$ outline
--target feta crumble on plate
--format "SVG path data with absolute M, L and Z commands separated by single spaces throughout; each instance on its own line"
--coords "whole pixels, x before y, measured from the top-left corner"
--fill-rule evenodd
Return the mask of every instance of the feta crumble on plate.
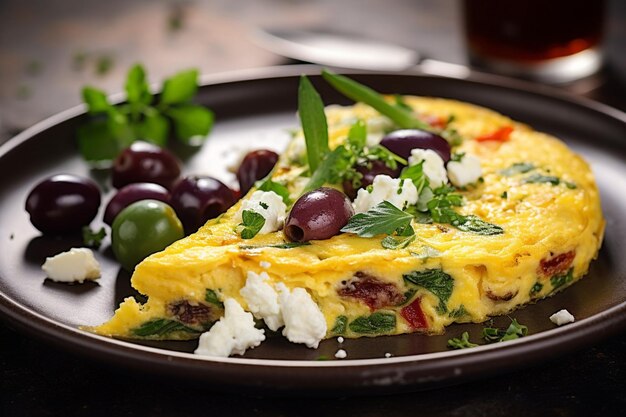
M 392 178 L 386 175 L 377 175 L 373 180 L 371 192 L 365 189 L 360 189 L 354 202 L 354 208 L 356 213 L 363 213 L 376 206 L 382 202 L 387 201 L 402 210 L 407 205 L 417 204 L 418 198 L 418 193 L 416 188 L 412 181 Z
M 42 266 L 42 270 L 47 274 L 47 277 L 56 282 L 65 282 L 69 283 L 74 282 L 82 283 L 86 280 L 94 280 L 100 277 L 101 273 L 99 264 L 95 258 L 93 252 L 87 248 L 73 248 L 68 251 L 64 252 L 52 257 L 48 257 Z
M 555 324 L 559 326 L 570 323 L 574 322 L 575 320 L 574 316 L 567 310 L 563 309 L 559 311 L 550 316 L 550 320 Z
M 347 357 L 347 353 L 344 349 L 340 349 L 335 353 L 335 357 L 339 359 L 343 359 Z
M 263 216 L 265 222 L 259 233 L 264 234 L 273 232 L 282 228 L 285 220 L 287 208 L 283 200 L 279 195 L 272 191 L 262 191 L 258 190 L 253 192 L 249 199 L 243 200 L 240 210 L 236 213 L 236 217 L 240 222 L 242 218 L 242 212 L 246 210 L 255 212 Z
M 232 298 L 229 298 L 224 301 L 225 312 L 223 317 L 211 327 L 209 331 L 204 333 L 200 336 L 198 348 L 193 352 L 199 355 L 219 357 L 227 357 L 234 354 L 243 355 L 247 349 L 256 347 L 265 339 L 264 330 L 256 328 L 252 314 L 244 311 L 240 304 Z

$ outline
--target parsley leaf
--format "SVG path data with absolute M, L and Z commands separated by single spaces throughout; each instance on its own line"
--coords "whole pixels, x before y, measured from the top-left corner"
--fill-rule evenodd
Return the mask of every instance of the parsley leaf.
M 387 236 L 381 241 L 381 245 L 386 249 L 403 249 L 412 243 L 416 239 L 416 235 L 413 234 L 409 236 L 390 236 L 392 235 Z
M 472 215 L 466 216 L 459 216 L 459 218 L 454 220 L 451 224 L 460 230 L 467 232 L 471 232 L 477 234 L 487 236 L 499 235 L 504 233 L 504 229 L 499 226 L 485 221 L 476 216 Z
M 437 309 L 440 313 L 447 312 L 447 303 L 452 293 L 454 285 L 454 280 L 451 276 L 440 269 L 427 269 L 420 271 L 413 271 L 402 276 L 405 282 L 421 287 L 429 291 L 439 298 L 439 305 Z
M 361 213 L 354 215 L 340 231 L 354 233 L 361 237 L 372 237 L 381 234 L 392 234 L 397 230 L 409 227 L 413 216 L 399 209 L 387 201 L 383 201 L 375 207 L 369 210 L 365 213 Z
M 511 323 L 506 330 L 498 329 L 499 328 L 485 327 L 483 330 L 483 337 L 488 343 L 498 342 L 516 339 L 527 335 L 528 331 L 527 326 L 521 324 L 515 319 L 511 319 Z
M 447 345 L 452 348 L 455 349 L 461 349 L 475 347 L 480 346 L 477 344 L 473 343 L 469 341 L 469 333 L 467 332 L 463 332 L 461 336 L 461 338 L 455 338 L 449 339 Z
M 250 239 L 257 235 L 264 225 L 266 220 L 262 215 L 254 211 L 250 210 L 243 210 L 242 215 L 242 223 L 238 226 L 243 226 L 243 229 L 241 231 L 241 239 Z
M 315 173 L 324 156 L 329 152 L 328 141 L 328 128 L 323 103 L 319 95 L 307 77 L 303 74 L 300 79 L 298 94 L 298 113 L 301 121 L 303 132 L 305 137 L 309 167 L 311 174 Z
M 95 233 L 89 226 L 84 226 L 82 229 L 82 236 L 84 245 L 88 247 L 98 248 L 102 245 L 102 241 L 106 236 L 106 231 L 104 227 L 103 227 Z
M 351 168 L 349 153 L 347 149 L 343 146 L 339 146 L 332 151 L 326 154 L 318 168 L 314 173 L 305 187 L 304 192 L 310 191 L 318 188 L 322 186 L 326 183 L 336 184 L 342 181 L 344 173 Z

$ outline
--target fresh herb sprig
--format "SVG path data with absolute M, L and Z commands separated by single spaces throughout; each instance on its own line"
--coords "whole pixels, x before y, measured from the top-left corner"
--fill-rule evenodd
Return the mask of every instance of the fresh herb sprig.
M 104 91 L 90 86 L 83 87 L 82 96 L 91 119 L 78 128 L 77 135 L 79 149 L 84 159 L 95 164 L 106 164 L 113 160 L 121 150 L 136 140 L 144 140 L 165 147 L 172 125 L 176 137 L 183 143 L 195 145 L 204 140 L 212 128 L 214 120 L 213 112 L 205 107 L 191 103 L 198 89 L 198 71 L 194 69 L 180 72 L 165 80 L 159 100 L 151 93 L 145 69 L 138 63 L 129 70 L 125 85 L 127 102 L 119 105 L 114 105 L 110 103 Z
M 265 224 L 266 220 L 262 215 L 254 211 L 250 210 L 242 210 L 242 222 L 237 226 L 241 229 L 240 234 L 242 239 L 251 239 L 258 234 Z
M 461 336 L 461 338 L 453 338 L 449 339 L 447 343 L 448 347 L 455 349 L 461 349 L 475 347 L 479 346 L 478 344 L 472 343 L 469 339 L 469 333 L 467 332 L 463 332 Z
M 528 333 L 528 327 L 519 323 L 516 319 L 512 318 L 509 326 L 505 329 L 490 327 L 484 327 L 482 333 L 483 338 L 488 344 L 513 340 L 526 336 Z M 475 347 L 480 345 L 473 343 L 469 340 L 469 332 L 464 332 L 461 336 L 461 338 L 452 338 L 448 340 L 447 346 L 454 349 L 461 349 Z
M 340 231 L 345 232 L 354 233 L 361 237 L 372 237 L 377 235 L 386 234 L 390 235 L 396 232 L 401 235 L 406 235 L 408 229 L 412 230 L 411 225 L 412 215 L 399 209 L 387 201 L 383 201 L 366 212 L 354 215 Z
M 325 156 L 329 152 L 328 137 L 328 126 L 324 111 L 324 105 L 319 95 L 307 77 L 303 74 L 300 79 L 298 94 L 298 111 L 306 143 L 307 155 L 310 173 L 314 174 Z

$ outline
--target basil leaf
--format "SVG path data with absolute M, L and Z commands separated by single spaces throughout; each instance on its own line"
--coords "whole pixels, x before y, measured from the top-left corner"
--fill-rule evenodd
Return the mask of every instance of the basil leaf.
M 194 146 L 199 144 L 204 141 L 211 130 L 214 122 L 214 115 L 212 111 L 202 106 L 192 105 L 188 104 L 169 108 L 165 113 L 174 120 L 174 125 L 176 136 L 183 142 Z
M 557 275 L 550 277 L 550 281 L 554 289 L 556 289 L 571 282 L 573 279 L 573 268 L 570 268 L 566 274 Z
M 349 78 L 334 73 L 326 69 L 322 69 L 322 77 L 337 90 L 344 95 L 353 100 L 358 102 L 362 102 L 372 107 L 382 114 L 391 119 L 394 123 L 403 128 L 417 128 L 429 131 L 432 131 L 432 127 L 418 119 L 410 111 L 405 108 L 390 104 L 378 93 L 372 89 Z
M 361 213 L 354 215 L 340 231 L 354 233 L 361 237 L 372 237 L 381 234 L 391 234 L 395 231 L 409 226 L 413 216 L 399 209 L 387 201 L 383 201 L 375 207 L 369 210 L 365 213 Z
M 366 334 L 373 334 L 388 333 L 394 331 L 396 327 L 396 318 L 395 314 L 376 312 L 368 316 L 360 316 L 349 324 L 350 330 L 355 333 Z
M 323 103 L 319 95 L 307 77 L 303 74 L 300 79 L 298 94 L 298 112 L 306 142 L 308 163 L 311 174 L 315 173 L 324 156 L 329 152 L 328 139 L 328 128 Z
M 135 136 L 144 140 L 155 144 L 161 147 L 166 146 L 169 130 L 169 121 L 157 111 L 153 108 L 149 108 L 146 112 L 144 119 L 140 122 L 134 124 Z
M 250 239 L 257 235 L 264 225 L 266 220 L 262 215 L 254 211 L 250 210 L 243 210 L 242 215 L 242 223 L 239 225 L 244 227 L 241 231 L 241 239 Z
M 526 173 L 531 171 L 537 168 L 533 164 L 525 162 L 515 163 L 509 167 L 500 171 L 501 174 L 507 176 L 512 176 L 516 174 Z
M 87 106 L 89 114 L 96 114 L 100 113 L 107 112 L 111 106 L 109 103 L 105 93 L 102 90 L 87 86 L 82 89 L 82 96 L 83 100 Z
M 172 332 L 183 331 L 189 333 L 200 333 L 200 331 L 190 328 L 179 322 L 173 320 L 163 319 L 157 319 L 143 323 L 140 327 L 130 330 L 136 336 L 142 337 L 153 336 L 163 336 Z
M 347 325 L 348 318 L 344 315 L 343 315 L 336 317 L 335 323 L 332 329 L 331 330 L 331 334 L 336 335 L 341 335 L 345 333 Z
M 283 200 L 286 205 L 289 205 L 291 201 L 290 199 L 290 195 L 289 191 L 287 187 L 279 183 L 275 182 L 270 179 L 267 179 L 258 186 L 257 189 L 263 191 L 267 192 L 272 191 L 279 195 Z
M 88 226 L 84 226 L 82 229 L 82 233 L 83 243 L 86 247 L 98 248 L 102 245 L 102 241 L 106 236 L 106 231 L 104 227 L 99 230 L 95 232 Z
M 150 91 L 148 83 L 146 79 L 146 74 L 144 68 L 140 64 L 136 64 L 128 71 L 125 88 L 127 96 L 127 100 L 131 105 L 131 107 L 138 108 L 138 105 L 149 105 L 152 100 L 152 95 Z
M 475 344 L 469 341 L 469 333 L 467 332 L 462 333 L 460 340 L 459 338 L 455 338 L 449 339 L 447 345 L 452 348 L 455 349 L 461 349 L 475 347 L 480 346 L 477 344 Z
M 205 294 L 205 301 L 210 303 L 218 307 L 223 308 L 224 308 L 224 304 L 223 303 L 219 298 L 217 294 L 214 290 L 210 289 L 206 289 Z
M 429 291 L 439 298 L 438 312 L 447 312 L 447 303 L 452 293 L 454 285 L 454 280 L 451 276 L 440 269 L 427 269 L 420 271 L 413 271 L 402 276 L 405 282 L 421 287 Z
M 245 250 L 251 250 L 265 248 L 288 249 L 290 249 L 302 246 L 307 246 L 312 244 L 309 242 L 285 242 L 285 243 L 265 245 L 240 245 L 239 248 Z
M 198 84 L 197 86 L 198 70 L 194 69 L 182 71 L 169 78 L 164 81 L 160 102 L 167 105 L 176 104 L 183 104 L 189 102 L 197 92 Z

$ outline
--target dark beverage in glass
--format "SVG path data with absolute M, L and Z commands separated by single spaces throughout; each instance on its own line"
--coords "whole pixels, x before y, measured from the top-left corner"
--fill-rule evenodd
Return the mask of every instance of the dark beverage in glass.
M 464 0 L 465 33 L 471 62 L 475 65 L 507 74 L 539 79 L 550 82 L 565 82 L 584 77 L 597 71 L 601 64 L 600 42 L 602 38 L 605 2 L 601 0 Z

